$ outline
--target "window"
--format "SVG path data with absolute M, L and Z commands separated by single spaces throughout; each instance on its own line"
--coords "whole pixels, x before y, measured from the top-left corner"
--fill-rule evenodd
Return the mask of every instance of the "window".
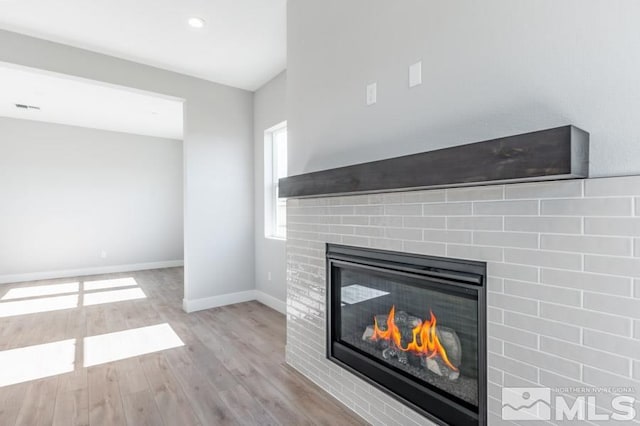
M 286 200 L 279 198 L 279 179 L 287 176 L 287 132 L 286 121 L 265 131 L 265 237 L 272 238 L 282 239 L 286 238 Z

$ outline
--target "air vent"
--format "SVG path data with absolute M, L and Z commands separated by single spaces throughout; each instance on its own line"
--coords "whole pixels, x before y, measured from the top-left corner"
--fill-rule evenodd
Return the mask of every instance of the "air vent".
M 16 108 L 28 110 L 40 110 L 41 108 L 37 106 L 30 105 L 24 104 L 15 104 Z

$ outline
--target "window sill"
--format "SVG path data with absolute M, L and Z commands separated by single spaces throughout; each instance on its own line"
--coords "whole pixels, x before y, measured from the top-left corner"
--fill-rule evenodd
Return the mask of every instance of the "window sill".
M 286 237 L 276 236 L 268 235 L 264 237 L 269 240 L 280 241 L 284 242 L 286 241 Z

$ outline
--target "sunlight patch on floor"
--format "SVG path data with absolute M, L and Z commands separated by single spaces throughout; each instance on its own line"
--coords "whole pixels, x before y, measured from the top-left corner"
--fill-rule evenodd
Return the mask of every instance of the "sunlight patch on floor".
M 2 351 L 0 351 L 0 387 L 53 376 L 74 371 L 76 339 L 70 339 L 61 341 Z
M 78 307 L 78 294 L 72 295 L 51 297 L 0 303 L 0 318 L 21 315 L 54 311 L 74 308 Z
M 129 287 L 138 285 L 137 281 L 132 277 L 125 277 L 127 278 L 110 279 L 104 280 L 88 281 L 84 282 L 83 287 L 85 291 L 101 290 L 122 287 Z
M 83 306 L 90 306 L 102 304 L 147 298 L 145 294 L 140 288 L 130 288 L 132 289 L 115 290 L 91 293 L 85 293 L 84 296 Z
M 168 323 L 161 324 L 88 337 L 84 338 L 84 366 L 88 367 L 160 351 L 185 345 Z
M 69 283 L 48 285 L 29 287 L 22 287 L 10 289 L 0 300 L 8 300 L 25 298 L 46 296 L 70 293 L 74 293 L 79 291 L 79 283 L 76 282 Z

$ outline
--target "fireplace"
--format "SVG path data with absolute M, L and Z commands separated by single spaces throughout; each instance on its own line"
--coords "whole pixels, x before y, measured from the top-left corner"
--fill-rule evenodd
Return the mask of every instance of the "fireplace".
M 327 244 L 327 358 L 354 373 L 437 422 L 452 425 L 486 425 L 486 376 L 485 289 L 486 263 Z

